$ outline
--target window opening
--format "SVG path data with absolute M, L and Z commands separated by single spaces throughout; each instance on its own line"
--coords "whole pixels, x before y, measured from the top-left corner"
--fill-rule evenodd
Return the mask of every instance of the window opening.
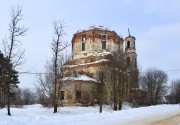
M 82 51 L 86 50 L 85 49 L 85 38 L 86 37 L 82 36 Z
M 60 91 L 60 96 L 61 100 L 64 100 L 64 91 Z
M 76 100 L 79 101 L 81 100 L 81 91 L 76 91 Z
M 102 49 L 106 49 L 106 35 L 102 35 L 102 42 L 101 40 L 102 44 Z
M 130 57 L 127 57 L 127 64 L 129 67 L 130 63 Z
M 130 48 L 130 41 L 127 41 L 127 48 Z
M 82 45 L 82 51 L 86 50 L 85 49 L 85 42 L 83 42 Z
M 102 40 L 106 40 L 106 35 L 102 35 Z
M 102 49 L 106 49 L 106 41 L 102 41 Z

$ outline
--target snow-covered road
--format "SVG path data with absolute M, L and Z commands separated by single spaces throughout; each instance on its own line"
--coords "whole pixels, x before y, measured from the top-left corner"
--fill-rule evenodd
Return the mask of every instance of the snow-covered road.
M 117 125 L 180 125 L 180 110 L 175 110 L 177 111 L 169 111 L 165 113 L 159 114 L 158 115 L 154 114 L 154 116 L 148 117 L 143 117 L 139 119 L 134 119 L 133 121 L 122 123 L 117 123 Z

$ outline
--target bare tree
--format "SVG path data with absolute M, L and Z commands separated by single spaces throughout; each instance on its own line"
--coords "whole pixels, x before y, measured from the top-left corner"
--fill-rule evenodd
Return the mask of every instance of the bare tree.
M 13 65 L 12 66 L 14 70 L 17 66 L 19 66 L 23 64 L 23 60 L 22 60 L 24 56 L 24 50 L 21 50 L 20 45 L 21 45 L 21 41 L 17 38 L 24 36 L 27 31 L 27 29 L 19 25 L 22 20 L 23 20 L 22 9 L 22 8 L 18 6 L 16 7 L 12 7 L 10 13 L 11 19 L 9 25 L 9 30 L 8 28 L 9 34 L 9 36 L 3 40 L 3 42 L 5 54 L 8 58 L 9 65 Z M 7 87 L 7 105 L 8 113 L 9 117 L 11 115 L 10 110 L 10 92 L 11 88 L 10 84 L 12 83 L 6 83 L 8 84 Z M 9 69 L 8 77 L 9 75 L 9 82 L 12 76 L 12 73 Z
M 161 102 L 159 101 L 162 101 L 162 97 L 164 97 L 167 92 L 167 80 L 168 76 L 167 75 L 164 71 L 156 69 L 157 68 L 149 68 L 151 69 L 147 69 L 147 71 L 143 74 L 142 75 L 140 78 L 140 83 L 141 87 L 147 94 L 147 101 L 148 105 L 155 105 Z
M 47 60 L 44 69 L 45 67 L 45 73 L 43 74 L 38 74 L 37 77 L 37 83 L 33 85 L 35 85 L 35 90 L 36 96 L 38 103 L 39 103 L 45 106 L 53 106 L 53 101 L 54 85 L 53 80 L 54 82 L 54 75 L 53 60 L 51 59 L 52 60 Z M 64 54 L 63 52 L 63 55 L 61 55 L 58 61 L 58 67 L 59 65 L 58 69 L 57 67 L 58 73 L 61 73 L 61 71 L 60 71 L 63 65 L 69 60 L 70 60 L 70 55 L 68 54 Z M 61 80 L 62 79 L 58 78 L 58 82 L 61 82 Z M 58 90 L 57 90 L 58 92 L 60 88 L 59 88 L 60 86 L 58 86 Z M 59 75 L 61 74 L 57 74 Z M 59 94 L 58 96 L 60 96 Z
M 54 35 L 52 41 L 51 45 L 53 56 L 53 73 L 54 77 L 53 78 L 54 92 L 53 96 L 54 104 L 53 102 L 54 108 L 54 113 L 58 112 L 57 111 L 58 102 L 57 93 L 57 89 L 58 91 L 57 86 L 58 78 L 61 76 L 59 70 L 60 72 L 59 68 L 60 70 L 60 65 L 58 61 L 61 60 L 63 54 L 63 50 L 65 50 L 70 44 L 67 43 L 69 42 L 65 42 L 64 43 L 63 38 L 65 34 L 65 31 L 64 30 L 65 26 L 63 21 L 54 21 L 53 24 Z M 61 86 L 60 84 L 59 86 Z
M 15 88 L 17 89 L 13 91 L 16 91 L 14 92 L 12 97 L 11 100 L 11 104 L 16 106 L 17 107 L 22 107 L 24 105 L 28 105 L 35 104 L 37 102 L 35 97 L 35 93 L 29 88 Z
M 126 101 L 128 101 L 130 95 L 129 93 L 133 86 L 130 82 L 130 77 L 132 80 L 133 74 L 131 77 L 131 71 L 134 71 L 134 69 L 128 68 L 124 60 L 123 59 L 123 55 L 119 52 L 118 51 L 111 54 L 113 55 L 109 57 L 108 67 L 101 67 L 98 72 L 99 74 L 97 75 L 100 82 L 100 84 L 98 84 L 97 91 L 98 91 L 98 95 L 97 95 L 100 106 L 100 113 L 101 111 L 101 103 L 109 101 L 108 103 L 112 106 L 113 110 L 118 111 L 116 110 L 121 110 L 123 102 Z M 110 98 L 110 100 L 106 100 L 109 98 Z M 134 82 L 133 84 L 135 84 Z M 136 84 L 138 84 L 137 82 Z M 134 77 L 135 79 L 135 76 Z
M 18 88 L 15 93 L 14 98 L 15 99 L 12 99 L 11 103 L 15 105 L 17 107 L 22 107 L 23 105 L 22 91 L 20 88 Z
M 35 98 L 34 93 L 28 88 L 24 88 L 26 89 L 22 89 L 22 96 L 23 104 L 28 105 L 36 103 L 35 102 Z
M 116 112 L 116 110 L 121 110 L 123 102 L 129 98 L 129 93 L 130 89 L 132 89 L 130 85 L 130 71 L 132 70 L 128 69 L 128 68 L 124 60 L 123 59 L 123 55 L 119 52 L 117 51 L 113 53 L 113 58 L 112 58 L 110 63 L 111 67 L 110 68 L 110 72 L 112 88 L 112 96 L 113 108 Z
M 177 103 L 175 104 L 180 103 L 180 79 L 176 79 L 178 80 L 173 80 L 171 84 L 172 88 L 171 93 L 169 97 L 170 98 L 169 101 L 171 103 Z
M 52 102 L 53 98 L 52 100 L 53 96 L 53 69 L 52 60 L 48 61 L 46 61 L 45 68 L 45 74 L 38 74 L 37 77 L 37 84 L 35 84 L 35 86 L 36 96 L 39 103 L 45 106 L 52 106 L 53 104 Z

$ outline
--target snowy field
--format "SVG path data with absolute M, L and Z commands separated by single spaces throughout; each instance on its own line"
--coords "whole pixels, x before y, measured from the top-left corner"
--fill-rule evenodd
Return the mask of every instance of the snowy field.
M 103 112 L 102 114 L 98 113 L 99 109 L 99 107 L 98 106 L 90 107 L 77 107 L 71 106 L 65 107 L 61 107 L 58 109 L 58 113 L 54 114 L 53 112 L 53 108 L 45 108 L 38 104 L 36 105 L 25 106 L 22 108 L 11 108 L 12 117 L 7 116 L 7 110 L 6 108 L 2 109 L 0 109 L 0 125 L 116 125 L 125 124 L 129 122 L 143 118 L 154 117 L 166 113 L 180 110 L 180 106 L 178 105 L 162 105 L 145 107 L 137 108 L 131 108 L 127 106 L 123 106 L 123 110 L 119 111 L 114 111 L 108 106 L 104 105 L 103 108 Z

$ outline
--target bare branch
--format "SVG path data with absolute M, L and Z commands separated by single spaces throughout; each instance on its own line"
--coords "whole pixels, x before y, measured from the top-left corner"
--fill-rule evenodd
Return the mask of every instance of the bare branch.
M 28 30 L 29 29 L 19 26 L 19 24 L 23 19 L 22 10 L 23 9 L 19 6 L 15 7 L 12 7 L 10 12 L 11 18 L 10 24 L 9 25 L 9 29 L 8 29 L 10 33 L 8 39 L 9 37 L 9 41 L 8 41 L 6 46 L 4 47 L 7 48 L 8 48 L 8 50 L 6 49 L 10 61 L 14 61 L 13 62 L 16 66 L 20 66 L 18 65 L 22 64 L 21 60 L 23 57 L 24 51 L 19 51 L 19 46 L 17 42 L 21 43 L 20 42 L 20 40 L 18 40 L 18 37 L 24 36 L 25 34 Z M 21 54 L 16 54 L 19 53 Z

